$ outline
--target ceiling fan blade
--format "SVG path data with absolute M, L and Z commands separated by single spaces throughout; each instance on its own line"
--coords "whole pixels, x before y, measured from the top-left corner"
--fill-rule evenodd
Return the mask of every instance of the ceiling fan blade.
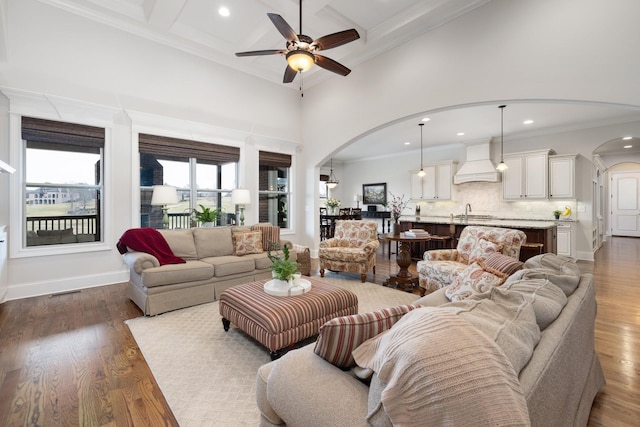
M 283 83 L 291 83 L 294 79 L 297 73 L 297 71 L 296 71 L 287 65 L 285 71 L 283 81 Z
M 278 50 L 262 50 L 254 51 L 240 52 L 236 52 L 235 55 L 239 57 L 250 56 L 259 56 L 268 55 L 281 54 L 285 54 L 289 51 L 285 50 L 280 50 L 282 49 Z
M 287 41 L 291 41 L 300 42 L 296 33 L 291 27 L 280 15 L 271 13 L 266 13 L 278 30 L 284 37 Z
M 312 46 L 315 46 L 317 51 L 330 49 L 356 40 L 360 38 L 359 33 L 354 29 L 346 30 L 324 36 L 319 38 L 312 43 Z
M 347 76 L 351 71 L 350 69 L 332 59 L 326 57 L 321 55 L 315 54 L 315 59 L 316 59 L 315 63 L 319 66 L 329 71 L 339 74 L 343 76 Z

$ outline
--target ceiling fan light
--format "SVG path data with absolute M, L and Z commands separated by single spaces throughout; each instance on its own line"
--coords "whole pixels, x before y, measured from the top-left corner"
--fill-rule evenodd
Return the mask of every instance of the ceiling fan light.
M 288 64 L 290 68 L 299 72 L 303 72 L 306 71 L 312 67 L 315 61 L 314 55 L 307 51 L 303 50 L 294 50 L 286 53 L 286 59 Z

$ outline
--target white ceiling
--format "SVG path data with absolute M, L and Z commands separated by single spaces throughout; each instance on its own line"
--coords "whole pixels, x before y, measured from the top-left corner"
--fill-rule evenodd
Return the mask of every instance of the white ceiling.
M 236 58 L 235 52 L 242 51 L 285 48 L 285 40 L 267 17 L 267 13 L 276 13 L 282 16 L 294 30 L 299 31 L 299 0 L 39 0 L 44 3 L 139 36 L 293 89 L 298 90 L 298 78 L 290 85 L 281 84 L 287 61 L 280 55 Z M 322 53 L 354 70 L 359 64 L 485 4 L 487 0 L 304 0 L 302 7 L 303 33 L 313 38 L 355 27 L 361 39 Z M 589 105 L 530 102 L 510 103 L 505 110 L 505 146 L 509 137 L 636 121 L 640 118 L 640 111 L 597 104 Z M 424 125 L 424 147 L 488 140 L 500 135 L 500 115 L 496 103 L 427 114 L 432 119 Z M 402 150 L 416 150 L 420 147 L 419 115 L 371 132 L 333 156 L 337 161 L 348 161 L 366 157 L 382 156 Z M 304 87 L 313 86 L 329 78 L 348 79 L 315 66 L 304 74 Z M 230 17 L 219 16 L 218 8 L 225 5 L 230 11 Z M 619 151 L 622 140 L 612 141 L 612 150 Z M 631 142 L 640 153 L 640 138 Z M 533 125 L 522 125 L 524 119 L 534 119 Z M 464 132 L 465 136 L 457 136 L 456 132 Z

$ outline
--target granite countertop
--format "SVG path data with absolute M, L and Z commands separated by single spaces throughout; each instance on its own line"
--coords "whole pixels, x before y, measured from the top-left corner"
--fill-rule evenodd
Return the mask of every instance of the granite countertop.
M 562 220 L 558 221 L 550 220 L 512 219 L 492 218 L 475 218 L 472 216 L 466 221 L 459 217 L 454 218 L 453 224 L 468 225 L 481 225 L 503 227 L 538 229 L 549 229 L 557 226 L 558 222 L 575 222 L 571 220 Z M 433 224 L 451 224 L 450 217 L 438 216 L 423 216 L 419 217 L 413 216 L 402 216 L 399 221 L 418 223 Z

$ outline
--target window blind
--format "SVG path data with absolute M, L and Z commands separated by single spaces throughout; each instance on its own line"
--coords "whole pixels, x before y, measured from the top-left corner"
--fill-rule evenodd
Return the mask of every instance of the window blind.
M 91 126 L 42 119 L 29 117 L 22 117 L 22 139 L 26 140 L 29 148 L 42 149 L 51 149 L 60 150 L 97 152 L 104 147 L 105 133 L 105 129 Z M 84 150 L 79 148 L 84 146 Z
M 291 155 L 275 153 L 271 152 L 261 151 L 259 153 L 259 166 L 284 167 L 291 167 L 292 160 Z
M 240 149 L 236 147 L 183 139 L 139 133 L 139 152 L 159 155 L 169 159 L 175 159 L 196 158 L 199 162 L 213 164 L 237 163 L 240 158 Z

